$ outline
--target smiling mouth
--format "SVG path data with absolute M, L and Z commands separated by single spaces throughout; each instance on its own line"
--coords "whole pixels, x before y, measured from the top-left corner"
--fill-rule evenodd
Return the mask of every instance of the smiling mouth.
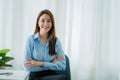
M 49 27 L 45 27 L 44 29 L 49 29 Z

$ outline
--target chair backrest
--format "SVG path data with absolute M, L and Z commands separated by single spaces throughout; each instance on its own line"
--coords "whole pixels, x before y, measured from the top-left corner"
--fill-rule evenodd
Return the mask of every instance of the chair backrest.
M 70 67 L 70 63 L 69 59 L 67 55 L 65 55 L 66 59 L 66 67 L 65 71 L 58 71 L 57 74 L 63 74 L 67 76 L 68 78 L 68 80 L 71 80 L 71 74 Z
M 66 67 L 65 72 L 67 76 L 68 74 L 68 79 L 71 80 L 71 74 L 70 67 L 70 63 L 69 59 L 67 55 L 65 55 L 66 59 Z

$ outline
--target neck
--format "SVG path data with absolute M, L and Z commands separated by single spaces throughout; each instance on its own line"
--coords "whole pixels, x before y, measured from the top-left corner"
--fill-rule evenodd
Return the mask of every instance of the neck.
M 48 33 L 44 33 L 40 32 L 39 34 L 40 38 L 44 39 L 42 40 L 47 40 L 48 37 Z

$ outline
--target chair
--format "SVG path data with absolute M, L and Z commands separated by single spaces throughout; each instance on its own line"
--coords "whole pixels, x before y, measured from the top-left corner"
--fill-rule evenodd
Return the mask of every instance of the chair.
M 69 59 L 67 55 L 65 55 L 66 61 L 66 67 L 65 71 L 58 71 L 57 74 L 63 74 L 67 76 L 68 78 L 68 80 L 71 80 L 71 76 L 70 65 Z
M 71 76 L 70 65 L 69 59 L 67 55 L 65 55 L 66 61 L 66 67 L 65 71 L 57 71 L 56 74 L 61 75 L 66 75 L 68 79 L 69 80 L 71 80 Z M 49 80 L 47 79 L 54 76 L 48 76 L 46 77 L 45 77 L 39 80 Z
M 70 67 L 70 63 L 69 59 L 67 55 L 65 55 L 66 59 L 66 68 L 65 73 L 68 77 L 68 80 L 71 80 L 71 74 Z

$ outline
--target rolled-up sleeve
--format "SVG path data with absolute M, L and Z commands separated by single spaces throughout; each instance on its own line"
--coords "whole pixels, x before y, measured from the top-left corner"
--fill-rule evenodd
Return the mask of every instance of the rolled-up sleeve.
M 66 66 L 66 62 L 65 55 L 62 48 L 60 40 L 57 38 L 56 43 L 56 45 L 55 50 L 58 55 L 58 57 L 63 57 L 63 60 L 59 62 L 44 62 L 44 67 L 45 69 L 54 70 L 65 70 Z

